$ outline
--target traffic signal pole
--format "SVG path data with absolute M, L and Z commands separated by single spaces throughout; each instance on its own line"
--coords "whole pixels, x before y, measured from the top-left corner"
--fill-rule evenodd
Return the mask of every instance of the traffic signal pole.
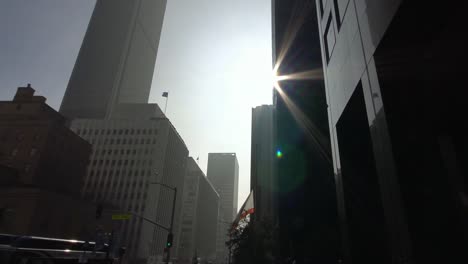
M 175 186 L 173 189 L 174 192 L 173 201 L 172 209 L 171 220 L 169 235 L 173 235 L 173 226 L 175 210 L 176 200 L 177 193 L 177 189 Z M 169 264 L 170 260 L 170 255 L 172 244 L 167 249 L 167 253 L 166 264 Z

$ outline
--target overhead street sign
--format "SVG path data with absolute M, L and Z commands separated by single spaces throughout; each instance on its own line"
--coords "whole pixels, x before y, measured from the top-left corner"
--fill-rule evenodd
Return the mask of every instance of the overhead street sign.
M 131 218 L 131 214 L 116 214 L 112 215 L 112 220 L 129 220 Z

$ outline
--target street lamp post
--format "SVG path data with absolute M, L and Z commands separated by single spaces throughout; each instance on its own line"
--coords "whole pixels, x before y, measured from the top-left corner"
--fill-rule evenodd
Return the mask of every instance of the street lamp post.
M 175 209 L 177 192 L 177 188 L 176 187 L 172 187 L 163 183 L 157 182 L 153 182 L 149 184 L 153 184 L 160 185 L 174 191 L 173 202 L 172 206 L 171 221 L 169 229 L 169 236 L 173 235 L 173 226 Z M 169 264 L 170 260 L 170 251 L 172 246 L 171 244 L 171 247 L 167 247 L 167 253 L 166 264 Z

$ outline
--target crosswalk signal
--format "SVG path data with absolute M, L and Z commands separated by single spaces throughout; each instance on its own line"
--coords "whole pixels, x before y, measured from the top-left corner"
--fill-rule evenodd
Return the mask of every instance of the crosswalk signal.
M 169 233 L 167 237 L 166 248 L 171 248 L 173 243 L 173 234 L 171 233 Z

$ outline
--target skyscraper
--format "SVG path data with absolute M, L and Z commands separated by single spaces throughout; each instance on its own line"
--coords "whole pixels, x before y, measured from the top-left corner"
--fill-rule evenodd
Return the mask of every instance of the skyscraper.
M 275 120 L 275 147 L 280 150 L 280 158 L 276 159 L 276 169 L 278 192 L 277 198 L 278 203 L 280 254 L 283 258 L 293 257 L 299 262 L 338 263 L 339 238 L 336 193 L 331 156 L 325 87 L 322 71 L 320 40 L 314 0 L 272 0 L 273 35 L 273 63 L 277 76 L 289 75 L 293 77 L 279 82 L 279 86 L 274 90 Z M 297 79 L 293 76 L 302 76 Z
M 275 222 L 277 210 L 275 200 L 277 187 L 275 171 L 275 159 L 282 156 L 281 150 L 275 150 L 274 145 L 274 105 L 262 105 L 252 109 L 251 165 L 251 185 L 254 195 L 255 220 L 265 220 Z
M 199 257 L 204 264 L 215 260 L 216 254 L 217 225 L 218 221 L 219 197 L 214 188 L 208 180 L 193 158 L 189 157 L 187 160 L 187 173 L 185 181 L 182 209 L 180 221 L 180 237 L 178 246 L 178 263 L 185 264 L 193 263 L 193 257 Z
M 220 206 L 218 220 L 217 245 L 217 251 L 216 255 L 217 263 L 223 263 L 227 261 L 227 251 L 225 243 L 228 239 L 227 231 L 237 214 L 238 192 L 238 179 L 239 167 L 236 155 L 235 153 L 209 153 L 208 158 L 208 165 L 207 174 L 208 180 L 212 183 L 219 195 Z
M 221 206 L 223 215 L 226 221 L 231 221 L 237 216 L 238 192 L 238 183 L 239 167 L 236 155 L 235 153 L 208 153 L 208 162 L 207 177 L 213 185 L 220 196 L 220 206 Z
M 181 209 L 188 150 L 184 142 L 172 124 L 163 114 L 156 104 L 121 104 L 114 110 L 110 119 L 74 119 L 71 123 L 71 129 L 93 145 L 93 150 L 88 168 L 82 193 L 83 197 L 102 204 L 109 204 L 120 209 L 124 213 L 131 213 L 137 215 L 117 228 L 117 241 L 128 249 L 127 257 L 134 263 L 145 263 L 155 261 L 158 257 L 162 257 L 168 232 L 136 216 L 142 216 L 166 227 L 170 227 L 173 194 L 173 190 L 167 188 L 156 183 L 161 183 L 178 189 L 177 195 L 174 220 L 174 245 L 178 245 L 179 218 Z M 173 247 L 172 256 L 177 257 L 177 247 Z
M 344 262 L 369 263 L 378 258 L 380 263 L 439 263 L 468 262 L 468 192 L 466 164 L 468 151 L 465 89 L 468 54 L 468 41 L 462 32 L 466 31 L 465 17 L 468 4 L 463 2 L 453 5 L 432 0 L 412 1 L 374 0 L 370 1 L 348 0 L 329 1 L 319 0 L 316 4 L 324 74 L 326 89 L 334 169 L 337 186 L 341 231 L 346 251 Z
M 68 118 L 107 118 L 118 103 L 147 103 L 149 95 L 166 5 L 166 0 L 97 0 L 91 19 L 72 73 L 59 111 Z

